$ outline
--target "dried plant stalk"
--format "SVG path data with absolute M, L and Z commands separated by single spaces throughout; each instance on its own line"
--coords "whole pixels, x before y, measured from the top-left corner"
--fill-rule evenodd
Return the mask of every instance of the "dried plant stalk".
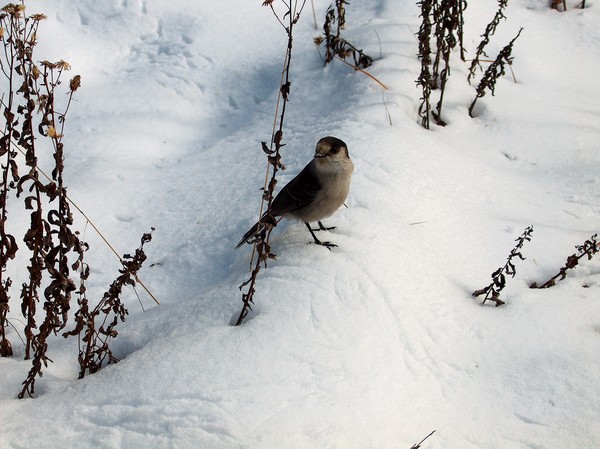
M 492 273 L 492 282 L 487 286 L 472 293 L 472 296 L 477 297 L 485 294 L 483 304 L 489 300 L 495 302 L 496 307 L 497 307 L 506 303 L 500 299 L 500 294 L 506 285 L 506 276 L 508 275 L 514 277 L 516 273 L 516 269 L 514 264 L 513 259 L 518 258 L 522 260 L 525 260 L 521 253 L 521 249 L 526 241 L 530 241 L 533 230 L 533 226 L 529 226 L 525 230 L 516 240 L 517 244 L 511 251 L 505 264 Z
M 2 99 L 2 113 L 5 120 L 4 132 L 0 140 L 0 158 L 4 159 L 0 166 L 2 170 L 2 184 L 0 188 L 0 356 L 8 357 L 13 355 L 12 346 L 6 335 L 7 315 L 10 310 L 10 288 L 12 284 L 11 278 L 6 275 L 7 266 L 10 260 L 14 259 L 18 250 L 16 238 L 7 232 L 6 225 L 8 218 L 8 211 L 7 202 L 10 192 L 16 188 L 16 184 L 19 180 L 18 166 L 16 160 L 17 153 L 12 143 L 12 138 L 19 138 L 20 134 L 18 130 L 19 120 L 16 114 L 16 86 L 18 82 L 16 75 L 16 69 L 19 64 L 18 59 L 17 42 L 19 38 L 22 25 L 21 9 L 16 5 L 7 5 L 0 11 L 0 27 L 3 31 L 0 37 L 4 50 L 0 55 L 0 68 L 8 84 L 8 88 Z
M 271 214 L 271 205 L 274 198 L 274 191 L 277 181 L 276 176 L 279 170 L 284 168 L 281 159 L 281 149 L 284 145 L 282 141 L 283 137 L 283 124 L 291 86 L 290 77 L 293 37 L 293 28 L 298 21 L 305 4 L 305 0 L 299 5 L 297 1 L 286 4 L 287 10 L 283 16 L 288 22 L 284 23 L 274 8 L 271 1 L 267 1 L 262 4 L 270 7 L 275 17 L 286 31 L 288 41 L 281 81 L 278 102 L 281 100 L 281 112 L 274 125 L 270 147 L 263 141 L 262 150 L 267 154 L 267 166 L 270 173 L 264 187 L 259 217 L 263 217 L 263 210 L 266 209 L 262 230 L 252 241 L 256 252 L 256 259 L 250 273 L 250 278 L 239 287 L 242 292 L 242 308 L 235 325 L 241 325 L 244 319 L 252 309 L 254 301 L 255 287 L 258 275 L 262 267 L 266 267 L 268 259 L 274 259 L 269 240 L 272 229 L 277 223 L 275 219 Z
M 555 283 L 566 278 L 568 270 L 574 269 L 578 265 L 580 258 L 587 257 L 590 261 L 593 256 L 600 251 L 600 247 L 597 241 L 597 234 L 594 234 L 581 245 L 576 246 L 578 253 L 573 254 L 568 257 L 563 267 L 561 267 L 558 273 L 539 286 L 535 283 L 531 284 L 530 288 L 535 288 L 542 289 L 551 287 L 557 284 Z
M 432 113 L 437 125 L 445 127 L 446 123 L 442 118 L 442 110 L 445 91 L 447 81 L 450 75 L 450 56 L 460 39 L 457 36 L 457 31 L 462 30 L 462 7 L 460 7 L 461 0 L 447 0 L 442 2 L 434 8 L 434 19 L 436 24 L 437 52 L 433 67 L 433 82 L 437 84 L 438 74 L 439 72 L 439 83 L 440 94 L 436 109 Z M 440 61 L 443 61 L 443 68 L 439 70 Z
M 77 82 L 71 81 L 65 112 L 59 113 L 55 108 L 55 90 L 60 85 L 63 72 L 71 67 L 64 61 L 53 63 L 43 61 L 38 89 L 30 92 L 37 95 L 41 117 L 38 127 L 40 133 L 50 139 L 53 147 L 55 164 L 52 173 L 52 181 L 44 187 L 38 179 L 35 160 L 33 164 L 34 177 L 31 173 L 21 179 L 20 188 L 25 181 L 31 181 L 37 190 L 47 196 L 50 208 L 45 219 L 39 209 L 32 214 L 32 228 L 26 237 L 26 242 L 38 260 L 31 260 L 30 273 L 33 268 L 36 272 L 30 274 L 40 277 L 36 282 L 41 282 L 43 271 L 49 275 L 49 283 L 44 290 L 44 306 L 45 316 L 37 334 L 30 331 L 25 334 L 31 342 L 33 353 L 32 365 L 19 397 L 34 395 L 36 377 L 42 375 L 42 364 L 46 367 L 51 360 L 47 357 L 48 346 L 47 339 L 52 334 L 56 334 L 66 326 L 72 293 L 77 288 L 71 277 L 71 264 L 68 259 L 75 253 L 79 259 L 82 246 L 77 233 L 72 230 L 73 222 L 63 178 L 64 164 L 64 147 L 62 141 L 66 114 L 71 103 L 74 92 L 79 86 Z M 37 287 L 33 289 L 36 296 L 31 298 L 32 286 L 24 285 L 22 290 L 23 312 L 31 313 L 31 306 L 35 304 L 37 297 Z M 30 142 L 18 142 L 29 151 L 35 151 L 33 136 Z M 37 196 L 26 198 L 25 203 L 37 200 Z
M 418 3 L 421 9 L 420 16 L 422 20 L 420 28 L 417 34 L 419 43 L 419 51 L 418 56 L 421 61 L 421 72 L 416 82 L 421 88 L 422 92 L 421 103 L 418 110 L 419 115 L 421 119 L 421 124 L 425 129 L 429 129 L 429 122 L 431 106 L 430 103 L 430 98 L 432 87 L 432 75 L 430 70 L 431 60 L 431 45 L 430 45 L 432 25 L 431 20 L 431 14 L 433 5 L 431 0 L 423 0 Z
M 478 99 L 479 99 L 485 96 L 487 89 L 491 92 L 492 96 L 495 95 L 495 86 L 497 81 L 500 77 L 505 75 L 505 65 L 512 65 L 513 59 L 511 55 L 514 43 L 524 29 L 522 27 L 518 33 L 500 52 L 495 60 L 493 61 L 485 72 L 476 90 L 476 96 L 469 108 L 469 116 L 473 118 L 473 110 Z
M 412 448 L 409 449 L 420 449 L 423 443 L 437 431 L 435 430 L 434 430 L 431 432 L 418 443 L 410 447 Z
M 485 51 L 485 47 L 489 44 L 491 36 L 495 33 L 497 27 L 502 19 L 505 19 L 504 11 L 509 0 L 498 0 L 498 8 L 492 21 L 487 25 L 483 35 L 482 34 L 482 39 L 477 48 L 469 69 L 468 82 L 470 83 L 475 74 L 477 67 L 480 67 L 480 59 L 482 56 L 487 57 Z

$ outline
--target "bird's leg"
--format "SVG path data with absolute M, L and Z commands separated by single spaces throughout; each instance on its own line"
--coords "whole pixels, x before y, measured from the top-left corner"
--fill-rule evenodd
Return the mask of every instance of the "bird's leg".
M 305 222 L 305 226 L 306 225 L 314 240 L 314 243 L 319 245 L 324 246 L 331 250 L 332 247 L 337 247 L 337 245 L 329 242 L 323 242 L 318 239 L 314 233 L 313 230 L 308 222 Z
M 336 229 L 336 227 L 335 226 L 331 227 L 325 227 L 322 223 L 321 221 L 318 221 L 319 228 L 315 229 L 312 229 L 312 231 L 330 231 Z

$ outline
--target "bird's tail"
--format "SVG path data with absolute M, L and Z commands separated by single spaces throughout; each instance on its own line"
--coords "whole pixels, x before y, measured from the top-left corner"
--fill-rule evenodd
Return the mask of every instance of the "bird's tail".
M 264 227 L 263 223 L 259 222 L 257 222 L 246 232 L 236 246 L 236 248 L 242 247 L 241 246 L 245 243 L 250 243 L 250 242 Z
M 261 233 L 265 232 L 265 228 L 271 228 L 277 225 L 278 220 L 272 216 L 264 213 L 260 221 L 254 224 L 244 235 L 241 239 L 236 246 L 237 249 L 245 243 L 254 243 L 256 239 Z

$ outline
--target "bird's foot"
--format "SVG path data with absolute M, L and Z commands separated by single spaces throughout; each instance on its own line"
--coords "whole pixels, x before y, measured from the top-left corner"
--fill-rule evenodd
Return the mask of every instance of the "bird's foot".
M 314 242 L 310 242 L 325 247 L 331 251 L 331 248 L 336 247 L 338 247 L 339 246 L 335 244 L 330 242 L 324 241 L 326 242 L 321 241 L 317 239 L 314 239 Z
M 318 223 L 319 227 L 315 229 L 312 229 L 312 231 L 330 231 L 336 229 L 336 227 L 335 226 L 331 227 L 325 227 L 320 220 Z
M 305 224 L 312 236 L 315 244 L 322 246 L 324 246 L 330 250 L 331 250 L 332 247 L 336 247 L 338 246 L 334 244 L 329 242 L 323 242 L 318 239 L 314 233 L 313 230 L 308 222 L 305 222 Z M 328 229 L 324 227 L 321 222 L 318 222 L 320 226 L 321 229 L 317 229 L 320 230 L 326 230 Z

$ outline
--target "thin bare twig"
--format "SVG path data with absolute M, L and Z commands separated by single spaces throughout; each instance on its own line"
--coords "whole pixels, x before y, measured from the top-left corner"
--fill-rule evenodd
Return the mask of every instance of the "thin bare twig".
M 337 58 L 342 62 L 357 71 L 365 75 L 373 80 L 383 88 L 383 89 L 388 90 L 388 87 L 382 82 L 374 76 L 365 70 L 364 70 L 357 66 L 349 63 L 343 59 L 338 56 Z
M 437 431 L 435 430 L 434 430 L 424 438 L 418 443 L 410 447 L 412 448 L 409 449 L 420 449 L 422 444 Z

